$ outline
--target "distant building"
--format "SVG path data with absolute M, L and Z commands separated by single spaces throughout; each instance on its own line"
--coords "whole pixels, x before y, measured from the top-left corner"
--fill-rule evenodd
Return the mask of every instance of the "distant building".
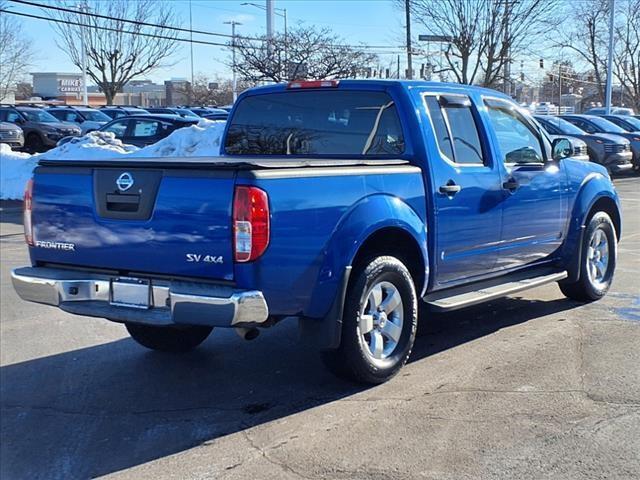
M 188 103 L 188 94 L 190 83 L 185 79 L 178 78 L 165 81 L 164 85 L 154 83 L 150 80 L 132 80 L 125 85 L 120 93 L 116 94 L 113 104 L 122 105 L 134 105 L 144 107 L 183 104 Z M 78 105 L 83 103 L 83 90 L 82 77 L 80 73 L 36 72 L 31 74 L 33 78 L 33 97 L 38 97 L 45 101 L 54 101 L 70 105 Z M 106 104 L 106 98 L 97 85 L 88 85 L 88 105 L 97 106 Z M 4 103 L 13 103 L 13 96 L 7 98 Z
M 33 95 L 44 98 L 52 98 L 76 96 L 81 99 L 83 87 L 82 78 L 81 73 L 38 72 L 31 74 L 33 78 Z
M 183 105 L 189 103 L 189 97 L 188 93 L 191 85 L 186 79 L 172 79 L 164 82 L 165 83 L 166 99 L 166 105 L 169 106 Z

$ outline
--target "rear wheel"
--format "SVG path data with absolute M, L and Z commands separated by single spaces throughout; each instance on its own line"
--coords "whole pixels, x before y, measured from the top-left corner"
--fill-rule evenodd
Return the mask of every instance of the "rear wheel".
M 155 326 L 131 323 L 126 323 L 125 325 L 130 335 L 136 342 L 145 347 L 154 350 L 177 353 L 186 352 L 192 350 L 202 343 L 209 335 L 214 327 L 196 326 Z
M 396 258 L 388 256 L 382 256 L 373 259 L 356 270 L 354 280 L 347 293 L 344 310 L 341 343 L 339 348 L 323 353 L 323 360 L 330 370 L 338 375 L 363 383 L 377 384 L 387 381 L 397 373 L 407 361 L 415 340 L 417 320 L 417 298 L 411 275 L 402 262 Z
M 615 269 L 617 257 L 617 241 L 615 229 L 610 217 L 604 212 L 597 212 L 590 220 L 583 238 L 582 253 L 580 261 L 580 275 L 577 281 L 573 282 L 559 281 L 560 288 L 564 295 L 570 298 L 581 301 L 594 301 L 604 297 L 611 285 Z

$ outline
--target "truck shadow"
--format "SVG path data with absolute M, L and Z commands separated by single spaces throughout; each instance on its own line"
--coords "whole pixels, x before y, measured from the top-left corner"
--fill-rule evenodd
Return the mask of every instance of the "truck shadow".
M 253 342 L 243 342 L 230 331 L 217 331 L 198 351 L 182 356 L 166 355 L 146 351 L 127 338 L 104 344 L 6 366 L 0 369 L 2 410 L 0 478 L 86 478 L 108 474 L 173 454 L 267 422 L 275 421 L 349 396 L 368 388 L 338 380 L 324 370 L 316 352 L 299 345 L 294 322 L 263 333 L 263 337 Z M 441 315 L 429 322 L 428 335 L 417 340 L 411 362 L 428 361 L 428 356 L 537 317 L 573 308 L 578 304 L 566 300 L 538 301 L 510 298 L 451 314 Z

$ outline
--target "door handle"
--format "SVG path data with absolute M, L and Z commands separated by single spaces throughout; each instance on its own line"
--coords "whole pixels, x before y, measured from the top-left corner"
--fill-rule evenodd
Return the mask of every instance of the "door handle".
M 446 195 L 451 196 L 455 195 L 457 193 L 461 190 L 461 186 L 456 184 L 453 180 L 449 180 L 446 184 L 439 187 L 439 192 Z
M 512 177 L 508 179 L 502 184 L 503 189 L 509 190 L 509 191 L 513 192 L 518 189 L 519 185 L 518 181 Z

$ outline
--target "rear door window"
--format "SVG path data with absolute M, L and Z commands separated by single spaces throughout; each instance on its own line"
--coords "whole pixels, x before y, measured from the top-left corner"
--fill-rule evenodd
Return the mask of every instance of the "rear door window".
M 405 149 L 405 139 L 394 101 L 387 93 L 362 91 L 332 91 L 308 90 L 249 96 L 239 103 L 231 120 L 226 137 L 225 150 L 228 155 L 295 155 L 299 156 L 314 155 L 385 157 L 402 154 Z
M 160 122 L 156 121 L 148 120 L 133 120 L 133 127 L 131 136 L 137 138 L 152 137 L 156 135 L 158 131 L 160 126 Z
M 445 96 L 427 95 L 425 100 L 441 152 L 451 161 L 463 165 L 485 165 L 484 157 L 477 126 L 474 116 L 470 99 L 463 95 L 449 95 Z

